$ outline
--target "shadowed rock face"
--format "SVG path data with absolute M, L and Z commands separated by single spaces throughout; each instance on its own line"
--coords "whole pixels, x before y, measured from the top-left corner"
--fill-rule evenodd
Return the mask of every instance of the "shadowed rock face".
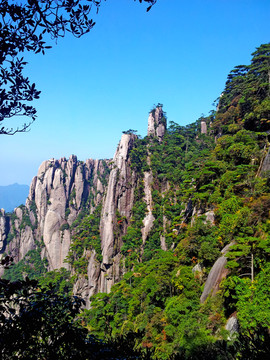
M 3 209 L 1 209 L 0 212 L 0 244 L 0 250 L 1 252 L 4 247 L 4 243 L 6 239 L 6 234 L 7 230 L 6 229 L 6 222 L 5 213 Z

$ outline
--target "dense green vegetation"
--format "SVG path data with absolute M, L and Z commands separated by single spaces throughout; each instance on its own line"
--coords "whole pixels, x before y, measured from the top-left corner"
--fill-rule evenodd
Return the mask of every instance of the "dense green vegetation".
M 80 358 L 83 348 L 85 359 L 97 358 L 124 359 L 265 359 L 269 356 L 270 302 L 269 282 L 270 278 L 270 186 L 269 169 L 262 170 L 264 161 L 269 152 L 270 112 L 270 44 L 264 44 L 255 51 L 250 65 L 237 67 L 230 73 L 216 110 L 185 128 L 171 121 L 161 143 L 152 136 L 136 140 L 130 155 L 131 168 L 136 175 L 133 206 L 130 219 L 117 212 L 114 224 L 114 236 L 121 248 L 123 279 L 113 286 L 110 294 L 100 293 L 91 297 L 91 309 L 79 312 L 79 306 L 71 315 L 63 306 L 63 300 L 70 307 L 72 285 L 77 274 L 86 276 L 89 257 L 95 251 L 97 261 L 102 262 L 101 243 L 99 229 L 101 204 L 91 215 L 86 207 L 69 229 L 73 234 L 68 261 L 72 266 L 72 276 L 64 269 L 48 273 L 39 280 L 39 289 L 34 290 L 33 303 L 27 298 L 27 317 L 38 304 L 46 304 L 44 320 L 44 339 L 51 345 L 50 336 L 47 332 L 47 325 L 53 320 L 49 318 L 50 298 L 57 302 L 55 327 L 63 326 L 66 320 L 74 334 L 84 340 L 74 347 L 74 358 Z M 204 302 L 200 300 L 208 274 L 227 245 L 225 274 Z M 147 171 L 153 178 L 151 189 L 154 224 L 144 244 L 142 240 L 143 220 L 148 211 L 144 198 L 144 175 Z M 231 332 L 225 329 L 228 319 L 237 319 L 237 332 Z M 9 283 L 4 283 L 1 294 L 1 302 L 7 305 L 8 293 Z M 14 315 L 14 328 L 22 331 L 21 318 Z M 68 348 L 60 347 L 59 358 L 73 358 L 67 357 Z M 92 335 L 93 354 L 89 354 L 89 337 L 85 329 Z M 41 338 L 37 337 L 31 346 L 36 352 L 37 344 L 41 345 Z M 37 266 L 30 275 L 37 276 L 44 271 Z M 201 134 L 201 122 L 207 123 L 207 134 Z M 36 256 L 35 252 L 27 254 L 26 260 Z M 68 230 L 68 225 L 64 224 L 60 231 Z M 44 357 L 50 358 L 49 352 L 44 352 Z M 27 266 L 26 262 L 13 266 Z M 2 326 L 3 337 L 7 334 Z M 12 267 L 7 274 L 12 274 Z M 28 221 L 25 214 L 24 223 Z
M 11 283 L 6 280 L 0 280 L 0 351 L 1 359 L 5 360 L 16 359 L 32 360 L 43 359 L 69 359 L 84 360 L 127 359 L 126 354 L 132 359 L 138 358 L 138 353 L 132 351 L 125 342 L 108 344 L 100 341 L 89 333 L 82 324 L 78 317 L 83 301 L 77 297 L 73 297 L 63 293 L 59 293 L 54 287 L 40 286 L 36 281 L 27 279 Z
M 241 65 L 234 68 L 229 74 L 224 91 L 220 97 L 219 110 L 216 117 L 215 128 L 221 130 L 228 132 L 235 132 L 239 128 L 243 127 L 253 131 L 267 131 L 270 127 L 270 121 L 269 112 L 270 114 L 269 83 L 270 75 L 269 71 L 270 61 L 269 56 L 270 44 L 262 44 L 252 55 L 251 64 L 247 66 Z
M 126 258 L 127 271 L 122 281 L 115 285 L 109 294 L 98 294 L 93 296 L 91 309 L 85 311 L 82 317 L 92 333 L 101 338 L 112 339 L 135 334 L 135 347 L 139 349 L 152 349 L 152 358 L 160 359 L 179 358 L 192 359 L 201 358 L 202 354 L 212 359 L 254 359 L 268 355 L 267 332 L 270 325 L 268 284 L 270 252 L 269 220 L 270 198 L 270 181 L 267 173 L 262 173 L 261 168 L 269 147 L 270 114 L 269 101 L 270 45 L 266 44 L 257 49 L 249 66 L 236 67 L 230 74 L 216 111 L 184 128 L 172 122 L 167 130 L 162 143 L 153 138 L 138 139 L 131 153 L 132 168 L 143 178 L 143 172 L 151 170 L 154 180 L 152 186 L 154 225 L 143 248 L 140 238 L 141 223 L 133 218 L 132 223 L 123 239 L 122 251 Z M 227 244 L 232 244 L 227 255 L 227 276 L 221 283 L 217 294 L 200 304 L 200 296 L 208 274 L 215 261 L 221 256 L 221 251 Z M 226 321 L 232 314 L 237 314 L 239 334 L 230 335 L 225 329 Z M 134 206 L 133 214 L 141 213 L 143 192 Z M 200 134 L 200 121 L 206 121 L 208 134 Z M 160 250 L 161 237 L 165 238 L 167 252 Z
M 93 214 L 87 215 L 86 216 L 85 211 L 81 212 L 79 217 L 75 220 L 72 226 L 73 235 L 71 244 L 69 254 L 67 258 L 68 263 L 71 264 L 77 274 L 87 274 L 87 266 L 90 254 L 94 250 L 96 254 L 96 259 L 100 262 L 102 261 L 101 242 L 99 228 L 101 205 L 98 205 Z
M 47 268 L 48 262 L 46 258 L 42 259 L 41 256 L 41 248 L 39 243 L 37 243 L 36 249 L 30 250 L 24 257 L 24 258 L 17 263 L 12 265 L 10 268 L 5 271 L 3 278 L 12 281 L 23 280 L 25 276 L 27 276 L 32 279 L 36 279 L 43 275 L 47 272 Z

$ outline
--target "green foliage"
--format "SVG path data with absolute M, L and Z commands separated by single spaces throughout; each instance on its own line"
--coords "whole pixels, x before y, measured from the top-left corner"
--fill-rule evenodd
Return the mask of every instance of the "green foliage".
M 35 249 L 30 251 L 26 254 L 22 260 L 6 269 L 3 278 L 12 281 L 23 280 L 27 276 L 32 279 L 38 279 L 42 275 L 46 274 L 48 262 L 46 258 L 41 259 L 41 249 L 39 246 Z
M 251 64 L 247 66 L 241 65 L 232 70 L 228 77 L 225 88 L 219 102 L 219 107 L 213 128 L 217 131 L 230 132 L 232 124 L 254 131 L 266 131 L 270 129 L 269 104 L 269 80 L 270 58 L 270 43 L 261 45 L 253 54 Z
M 22 218 L 21 223 L 19 228 L 20 230 L 26 228 L 24 227 L 28 226 L 33 230 L 35 230 L 36 226 L 37 217 L 36 210 L 36 206 L 35 206 L 32 201 L 30 205 L 30 209 L 33 213 L 35 218 L 35 222 L 33 225 L 30 218 L 29 210 L 23 205 L 19 206 L 22 211 Z M 11 214 L 10 218 L 13 224 L 16 217 L 15 213 L 14 213 L 12 214 Z
M 162 143 L 153 137 L 136 140 L 130 154 L 130 163 L 135 182 L 133 207 L 131 217 L 122 216 L 117 210 L 114 221 L 115 248 L 122 244 L 121 255 L 123 279 L 113 286 L 109 294 L 97 294 L 92 297 L 91 309 L 82 311 L 79 318 L 90 332 L 108 342 L 118 344 L 127 340 L 130 348 L 137 349 L 137 358 L 168 359 L 256 359 L 267 354 L 270 322 L 269 294 L 270 232 L 269 210 L 270 206 L 270 183 L 267 173 L 261 173 L 263 160 L 269 149 L 268 134 L 260 132 L 270 130 L 269 105 L 269 44 L 256 49 L 250 66 L 238 66 L 230 74 L 217 110 L 184 128 L 172 122 L 166 132 Z M 95 195 L 92 191 L 81 212 L 70 228 L 73 235 L 68 260 L 76 277 L 80 274 L 86 275 L 90 256 L 95 251 L 98 261 L 102 261 L 99 228 L 101 205 L 90 215 L 88 211 L 89 203 L 93 207 Z M 228 244 L 226 275 L 221 284 L 216 284 L 217 293 L 201 304 L 199 300 L 206 277 L 215 262 L 221 255 L 221 250 Z M 56 294 L 70 292 L 74 280 L 65 269 L 49 273 L 40 280 L 40 285 L 46 292 L 54 287 Z M 149 205 L 154 218 L 153 226 L 143 244 L 142 238 L 143 220 L 147 214 Z M 151 186 L 152 202 L 146 205 L 143 180 L 145 172 L 150 172 L 153 177 Z M 224 328 L 227 320 L 233 313 L 237 314 L 239 334 L 230 335 Z M 18 236 L 14 225 L 15 217 L 9 214 L 11 221 L 10 237 Z M 200 121 L 207 122 L 207 134 L 200 134 Z M 70 197 L 70 205 L 75 206 L 75 188 Z M 25 226 L 30 219 L 25 212 L 23 220 Z M 61 231 L 68 229 L 68 224 L 62 224 Z M 198 263 L 202 269 L 194 272 Z
M 147 210 L 143 201 L 143 184 L 139 182 L 135 192 L 136 200 L 131 220 L 123 237 L 122 253 L 125 257 L 127 271 L 123 280 L 114 286 L 110 294 L 99 294 L 93 297 L 91 310 L 85 312 L 84 319 L 93 333 L 106 338 L 119 338 L 127 334 L 135 334 L 137 348 L 153 349 L 155 359 L 194 359 L 206 357 L 210 359 L 242 359 L 246 353 L 252 359 L 251 350 L 253 345 L 256 353 L 267 354 L 266 341 L 269 315 L 267 286 L 270 249 L 269 225 L 270 192 L 269 181 L 264 174 L 259 176 L 263 158 L 269 147 L 267 134 L 260 131 L 270 130 L 269 119 L 269 44 L 261 47 L 254 53 L 251 65 L 236 67 L 230 74 L 217 111 L 186 127 L 171 123 L 161 143 L 155 138 L 138 140 L 131 153 L 132 167 L 141 180 L 145 171 L 151 171 L 153 175 L 151 208 L 155 221 L 143 246 L 141 239 L 142 220 Z M 200 305 L 201 286 L 223 247 L 231 242 L 227 257 L 227 266 L 230 271 L 216 295 Z M 234 337 L 233 346 L 228 339 L 228 334 L 224 329 L 226 320 L 235 310 L 239 316 L 240 334 Z M 200 134 L 200 121 L 207 122 L 208 135 Z M 191 270 L 197 262 L 204 268 L 201 272 L 193 274 Z M 213 218 L 209 223 L 203 214 L 210 211 Z M 159 251 L 161 239 L 169 251 Z M 251 272 L 255 280 L 251 281 Z
M 69 271 L 64 268 L 60 268 L 59 270 L 56 270 L 48 272 L 42 276 L 38 278 L 39 284 L 39 285 L 42 289 L 47 291 L 53 289 L 55 293 L 59 294 L 60 295 L 67 294 L 72 295 L 72 291 L 74 279 L 71 276 L 70 271 Z
M 182 261 L 188 264 L 199 262 L 201 262 L 206 266 L 211 265 L 216 260 L 220 253 L 220 244 L 218 241 L 217 232 L 217 228 L 207 223 L 204 217 L 200 217 L 195 220 L 193 225 L 187 228 L 184 236 L 179 243 L 176 249 L 176 253 L 181 254 Z
M 234 136 L 228 135 L 223 136 L 219 139 L 216 147 L 215 152 L 217 159 L 222 160 L 228 162 L 233 165 L 250 164 L 252 160 L 258 162 L 260 156 L 259 153 L 259 148 L 256 139 L 257 136 L 253 132 L 245 130 L 240 130 Z
M 139 261 L 141 253 L 142 237 L 141 229 L 143 225 L 142 219 L 144 219 L 146 211 L 146 205 L 144 201 L 142 201 L 143 190 L 140 186 L 140 183 L 137 189 L 137 200 L 134 205 L 132 209 L 131 225 L 127 229 L 126 235 L 122 236 L 122 242 L 123 244 L 121 248 L 121 253 L 126 256 L 125 265 L 130 271 L 135 264 Z
M 132 134 L 136 134 L 137 132 L 138 131 L 133 129 L 129 129 L 125 131 L 122 131 L 123 134 L 127 134 L 131 135 Z
M 73 233 L 72 239 L 69 252 L 67 259 L 68 263 L 70 263 L 75 270 L 77 274 L 87 274 L 87 268 L 88 260 L 90 255 L 89 251 L 95 251 L 96 255 L 96 259 L 100 262 L 102 262 L 102 258 L 101 243 L 99 227 L 101 206 L 100 204 L 95 210 L 93 214 L 87 215 L 82 212 L 81 214 L 72 225 Z
M 61 224 L 60 231 L 64 231 L 69 229 L 69 224 L 68 223 L 64 223 L 62 226 Z
M 75 297 L 70 297 L 66 295 L 59 295 L 49 290 L 45 290 L 41 291 L 36 288 L 36 282 L 27 280 L 15 283 L 10 283 L 3 280 L 0 281 L 0 327 L 1 359 L 39 359 L 43 358 L 52 359 L 92 359 L 96 357 L 90 356 L 86 340 L 87 338 L 87 333 L 76 320 L 82 301 Z M 94 351 L 94 345 L 92 351 Z
M 144 171 L 148 171 L 149 167 L 147 163 L 147 146 L 146 148 L 147 141 L 144 139 L 136 139 L 134 143 L 134 145 L 130 153 L 131 164 L 131 168 L 136 170 L 136 172 L 140 174 Z
M 70 212 L 71 212 L 69 208 L 67 208 L 65 212 L 65 219 L 67 219 L 70 214 Z
M 158 251 L 152 259 L 144 264 L 137 264 L 133 272 L 128 272 L 122 281 L 113 286 L 111 293 L 107 294 L 98 294 L 92 297 L 91 309 L 83 312 L 81 316 L 93 334 L 101 337 L 105 335 L 107 339 L 120 338 L 129 334 L 136 334 L 136 348 L 151 348 L 155 359 L 176 359 L 180 358 L 191 359 L 194 355 L 205 353 L 205 349 L 215 342 L 207 328 L 208 321 L 206 313 L 201 313 L 199 300 L 200 286 L 189 266 L 179 266 L 179 260 L 170 252 Z M 215 355 L 219 352 L 215 349 Z

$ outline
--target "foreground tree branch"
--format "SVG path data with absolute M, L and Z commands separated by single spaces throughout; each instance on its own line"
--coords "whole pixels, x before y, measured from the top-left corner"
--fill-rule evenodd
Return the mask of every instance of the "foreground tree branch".
M 45 51 L 51 47 L 45 44 L 47 36 L 54 40 L 65 36 L 67 32 L 78 38 L 89 32 L 94 27 L 95 23 L 91 16 L 91 12 L 95 14 L 98 13 L 102 0 L 28 0 L 23 4 L 15 0 L 2 0 L 0 6 L 0 122 L 11 119 L 14 116 L 28 119 L 28 122 L 15 129 L 4 126 L 0 127 L 0 134 L 13 135 L 18 132 L 24 132 L 28 130 L 31 124 L 37 118 L 36 109 L 28 103 L 39 98 L 41 92 L 36 89 L 35 83 L 31 83 L 29 79 L 23 75 L 23 71 L 26 64 L 23 60 L 22 53 L 26 51 L 45 54 Z M 148 4 L 147 10 L 148 12 L 157 0 L 139 0 L 140 4 L 144 2 Z

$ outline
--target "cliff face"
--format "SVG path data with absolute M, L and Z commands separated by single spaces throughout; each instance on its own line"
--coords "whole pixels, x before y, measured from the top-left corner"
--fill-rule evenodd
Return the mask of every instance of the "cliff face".
M 147 135 L 150 136 L 157 137 L 160 143 L 162 141 L 166 130 L 166 120 L 163 113 L 162 106 L 157 106 L 156 109 L 152 110 L 149 114 L 148 123 L 148 128 Z
M 270 273 L 269 253 L 270 165 L 269 140 L 269 87 L 265 80 L 265 65 L 260 62 L 270 56 L 268 44 L 250 66 L 238 66 L 229 75 L 218 111 L 187 126 L 181 126 L 173 122 L 166 132 L 166 117 L 160 104 L 149 113 L 147 138 L 137 137 L 131 129 L 124 132 L 114 157 L 110 162 L 89 160 L 84 163 L 80 162 L 73 156 L 69 159 L 51 160 L 44 162 L 32 184 L 27 202 L 12 213 L 0 212 L 0 253 L 14 256 L 16 264 L 5 272 L 5 277 L 15 281 L 18 272 L 22 277 L 44 276 L 43 284 L 51 281 L 60 291 L 73 288 L 73 293 L 84 298 L 89 311 L 84 312 L 82 319 L 94 337 L 113 335 L 119 341 L 122 334 L 131 335 L 140 348 L 151 348 L 157 358 L 199 354 L 204 351 L 220 355 L 220 344 L 226 345 L 225 340 L 235 340 L 234 332 L 253 334 L 239 350 L 231 345 L 225 349 L 241 356 L 241 349 L 247 354 L 255 352 L 248 345 L 269 331 L 269 309 L 265 304 Z M 49 270 L 62 268 L 59 272 L 45 274 Z M 98 292 L 111 292 L 91 297 Z M 262 348 L 263 343 L 258 343 L 258 353 Z
M 137 137 L 133 134 L 123 134 L 111 164 L 111 169 L 106 188 L 102 202 L 102 208 L 100 214 L 100 221 L 99 230 L 101 246 L 101 261 L 97 261 L 97 254 L 95 249 L 87 252 L 83 255 L 88 260 L 87 271 L 87 276 L 83 275 L 79 276 L 74 288 L 74 291 L 86 300 L 86 306 L 89 307 L 89 298 L 94 294 L 98 292 L 109 292 L 112 285 L 120 280 L 125 270 L 121 262 L 121 255 L 122 237 L 126 232 L 129 221 L 131 217 L 131 212 L 134 201 L 134 190 L 136 186 L 136 174 L 131 170 L 130 156 L 130 152 Z M 121 229 L 118 228 L 119 218 L 124 219 Z
M 72 156 L 67 160 L 64 158 L 57 160 L 51 159 L 42 163 L 38 171 L 37 176 L 33 178 L 30 188 L 29 194 L 25 205 L 15 209 L 14 213 L 10 214 L 5 214 L 3 210 L 0 217 L 0 238 L 1 254 L 6 253 L 12 256 L 16 263 L 23 259 L 26 254 L 38 246 L 41 247 L 41 257 L 48 259 L 48 271 L 62 267 L 69 268 L 65 260 L 68 253 L 71 239 L 71 234 L 70 227 L 74 221 L 83 209 L 87 208 L 90 213 L 93 212 L 97 205 L 101 202 L 109 172 L 108 161 L 90 159 L 83 163 L 77 160 L 76 156 Z
M 129 153 L 133 146 L 136 136 L 132 134 L 123 134 L 113 160 L 113 168 L 110 174 L 106 196 L 105 196 L 102 210 L 100 226 L 101 242 L 102 256 L 103 258 L 101 278 L 101 291 L 108 292 L 113 284 L 119 280 L 120 272 L 120 258 L 121 242 L 118 242 L 115 236 L 115 229 L 117 221 L 117 216 L 124 217 L 127 224 L 131 216 L 131 210 L 133 205 L 134 199 L 135 175 L 132 171 L 130 165 Z M 126 229 L 122 229 L 123 234 Z
M 148 144 L 139 148 L 137 135 L 130 133 L 124 133 L 118 146 L 113 160 L 87 160 L 84 164 L 73 155 L 67 160 L 63 158 L 59 160 L 52 159 L 43 162 L 31 184 L 29 194 L 25 205 L 18 208 L 11 214 L 2 211 L 0 215 L 0 254 L 8 254 L 14 258 L 15 263 L 25 259 L 31 251 L 37 251 L 41 259 L 46 260 L 47 272 L 64 267 L 75 276 L 74 293 L 84 298 L 88 308 L 90 304 L 90 297 L 97 292 L 110 292 L 112 285 L 121 280 L 125 272 L 133 267 L 133 261 L 142 261 L 145 251 L 152 251 L 153 244 L 158 249 L 174 248 L 173 240 L 179 230 L 174 228 L 169 237 L 173 241 L 166 243 L 167 230 L 171 225 L 171 220 L 167 217 L 165 205 L 161 205 L 158 210 L 152 195 L 160 194 L 159 204 L 169 202 L 170 206 L 176 206 L 174 190 L 166 179 L 158 179 L 151 162 L 151 146 L 162 145 L 166 129 L 166 118 L 160 105 L 149 113 L 148 124 Z M 192 208 L 191 202 L 182 205 L 187 209 L 191 205 L 190 215 L 179 208 L 179 217 L 184 223 L 189 216 L 193 218 L 202 214 Z M 143 163 L 140 169 L 133 165 L 135 156 L 143 156 Z

